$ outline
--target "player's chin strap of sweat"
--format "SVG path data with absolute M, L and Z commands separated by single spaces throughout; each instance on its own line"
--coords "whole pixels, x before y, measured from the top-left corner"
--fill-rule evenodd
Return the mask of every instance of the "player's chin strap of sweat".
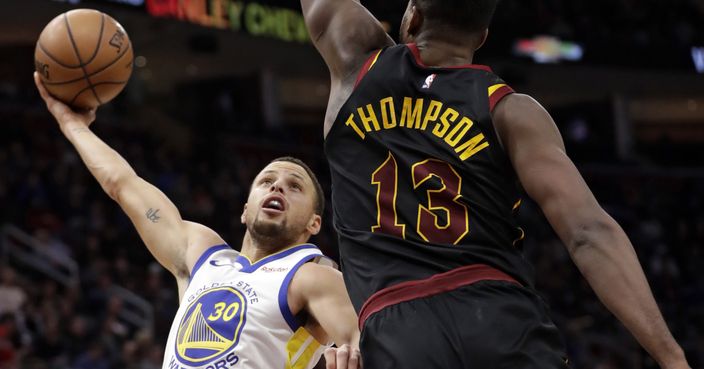
M 454 290 L 460 287 L 487 280 L 498 281 L 503 281 L 520 285 L 522 284 L 506 273 L 488 265 L 480 264 L 475 264 L 454 269 L 444 273 L 434 275 L 426 279 L 400 283 L 376 292 L 365 303 L 360 311 L 359 318 L 359 328 L 362 329 L 366 320 L 372 315 L 389 306 L 415 299 L 427 297 Z

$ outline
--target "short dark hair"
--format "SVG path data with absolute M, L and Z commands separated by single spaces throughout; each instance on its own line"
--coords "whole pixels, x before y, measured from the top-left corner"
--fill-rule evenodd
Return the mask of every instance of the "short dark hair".
M 422 13 L 426 22 L 432 27 L 437 26 L 447 26 L 453 29 L 470 33 L 482 31 L 488 28 L 490 24 L 498 2 L 498 0 L 411 0 L 413 5 L 415 5 Z
M 318 180 L 316 176 L 309 166 L 299 159 L 294 157 L 286 156 L 288 157 L 280 157 L 273 160 L 269 163 L 282 162 L 287 162 L 295 164 L 303 168 L 311 179 L 314 185 L 316 193 L 316 198 L 315 213 L 322 216 L 324 211 L 325 205 L 325 195 L 321 185 Z

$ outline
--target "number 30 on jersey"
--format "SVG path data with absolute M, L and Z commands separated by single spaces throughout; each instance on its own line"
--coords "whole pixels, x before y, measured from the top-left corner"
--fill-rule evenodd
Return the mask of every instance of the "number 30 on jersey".
M 462 185 L 462 178 L 450 164 L 436 159 L 429 159 L 415 163 L 411 168 L 412 183 L 414 192 L 434 176 L 441 182 L 440 188 L 426 190 L 426 202 L 418 204 L 416 228 L 418 235 L 427 242 L 445 244 L 456 244 L 461 241 L 463 237 L 469 233 L 468 209 L 466 205 L 459 201 L 462 197 L 460 193 Z M 381 232 L 406 239 L 406 225 L 398 222 L 397 206 L 398 196 L 398 167 L 395 157 L 390 152 L 387 158 L 372 175 L 371 183 L 377 187 L 377 224 L 372 227 L 372 232 Z M 438 212 L 444 212 L 446 216 L 440 217 Z M 409 201 L 403 198 L 399 201 Z

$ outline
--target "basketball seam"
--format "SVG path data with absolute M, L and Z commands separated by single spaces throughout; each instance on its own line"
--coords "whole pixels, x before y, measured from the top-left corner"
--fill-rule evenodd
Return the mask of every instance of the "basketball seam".
M 121 59 L 131 48 L 131 41 L 125 50 L 115 59 L 111 62 L 97 70 L 87 75 L 88 77 L 92 77 L 101 72 L 102 72 L 116 63 L 121 60 Z M 72 80 L 56 82 L 44 82 L 44 84 L 49 85 L 60 85 L 72 83 L 79 81 L 86 77 L 80 77 Z
M 70 106 L 74 103 L 78 96 L 82 95 L 81 94 L 89 89 L 91 89 L 96 86 L 99 86 L 105 84 L 112 84 L 114 85 L 125 84 L 130 80 L 127 80 L 123 81 L 108 81 L 100 82 L 94 85 L 86 87 L 76 93 L 76 94 L 69 104 Z
M 61 66 L 68 69 L 76 69 L 81 68 L 81 64 L 74 66 L 63 63 L 46 50 L 44 46 L 39 41 L 38 45 L 43 53 L 45 54 L 56 63 Z
M 87 74 L 85 66 L 83 63 L 79 53 L 74 39 L 72 33 L 70 25 L 68 18 L 67 13 L 64 13 L 64 20 L 69 36 L 72 45 L 75 53 L 77 57 L 83 71 L 85 79 L 93 93 L 99 105 L 102 105 L 102 102 L 99 97 Z M 78 96 L 78 94 L 72 99 L 72 104 Z
M 87 65 L 91 63 L 95 58 L 100 50 L 102 38 L 103 37 L 105 18 L 105 14 L 101 12 L 101 23 L 100 30 L 96 47 L 94 53 L 85 63 L 85 65 Z

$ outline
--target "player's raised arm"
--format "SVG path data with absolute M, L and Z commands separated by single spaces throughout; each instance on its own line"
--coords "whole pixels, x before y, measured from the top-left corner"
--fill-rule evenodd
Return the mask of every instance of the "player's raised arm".
M 574 262 L 601 300 L 633 334 L 640 343 L 663 368 L 689 368 L 682 350 L 673 338 L 659 310 L 631 243 L 623 230 L 600 206 L 576 168 L 566 154 L 561 136 L 549 114 L 533 99 L 525 95 L 514 94 L 507 97 L 498 105 L 494 113 L 494 120 L 498 134 L 528 195 L 538 203 L 550 223 L 567 248 Z
M 333 80 L 343 80 L 355 74 L 372 51 L 394 44 L 393 40 L 388 36 L 377 19 L 357 0 L 301 0 L 304 17 L 311 39 L 328 65 Z
M 37 87 L 49 110 L 56 119 L 62 132 L 76 149 L 86 166 L 107 194 L 118 203 L 129 217 L 146 245 L 155 258 L 178 279 L 180 290 L 197 259 L 207 247 L 224 243 L 212 230 L 196 224 L 183 221 L 177 208 L 159 189 L 140 178 L 124 159 L 91 131 L 89 127 L 95 118 L 95 110 L 84 112 L 78 112 L 50 96 L 42 84 L 36 71 L 34 77 Z
M 293 312 L 300 307 L 314 318 L 339 349 L 326 351 L 325 356 L 327 364 L 326 369 L 356 369 L 361 367 L 361 358 L 359 350 L 359 344 L 360 332 L 358 326 L 358 318 L 349 298 L 341 273 L 335 269 L 331 267 L 314 263 L 306 263 L 296 272 L 289 288 L 289 304 L 298 306 L 291 306 Z

